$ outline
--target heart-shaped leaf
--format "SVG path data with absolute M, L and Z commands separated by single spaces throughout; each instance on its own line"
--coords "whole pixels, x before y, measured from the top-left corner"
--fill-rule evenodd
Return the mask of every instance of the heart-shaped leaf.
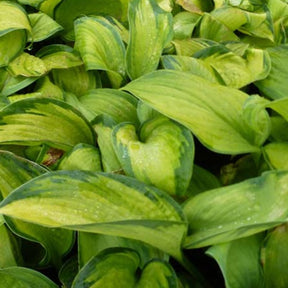
M 139 134 L 139 140 L 134 125 L 125 123 L 119 124 L 113 131 L 113 142 L 115 151 L 122 166 L 126 174 L 134 177 L 148 184 L 151 184 L 173 195 L 180 197 L 184 195 L 191 179 L 193 166 L 194 154 L 194 145 L 192 136 L 189 130 L 173 121 L 163 116 L 158 117 L 146 122 L 141 126 L 141 130 Z

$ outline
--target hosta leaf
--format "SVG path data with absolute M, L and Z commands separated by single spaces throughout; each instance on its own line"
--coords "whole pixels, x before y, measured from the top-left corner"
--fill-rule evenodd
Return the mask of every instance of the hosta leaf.
M 55 288 L 59 287 L 48 278 L 39 272 L 38 272 L 34 270 L 22 267 L 8 267 L 10 268 L 0 269 L 0 286 L 2 287 L 6 287 L 37 288 L 41 287 L 42 288 Z
M 27 53 L 22 53 L 9 64 L 8 68 L 10 72 L 13 76 L 37 77 L 39 77 L 43 75 L 48 72 L 44 62 L 39 58 L 34 56 Z
M 161 115 L 161 113 L 160 113 L 154 109 L 150 106 L 141 101 L 138 101 L 137 108 L 137 115 L 140 122 L 142 124 L 146 121 L 152 119 Z
M 73 27 L 73 21 L 79 17 L 83 15 L 107 15 L 112 16 L 118 20 L 125 22 L 127 19 L 127 8 L 129 1 L 127 0 L 111 0 L 103 2 L 102 0 L 87 0 L 81 1 L 81 3 L 77 0 L 66 0 L 61 2 L 56 8 L 54 14 L 57 22 L 64 27 L 65 31 L 64 37 L 68 40 L 74 40 Z M 59 3 L 59 0 L 55 1 Z M 46 1 L 49 2 L 54 2 L 52 1 Z
M 192 33 L 200 17 L 200 15 L 196 13 L 183 12 L 179 12 L 181 13 L 176 14 L 173 19 L 173 39 L 182 39 L 191 38 Z
M 11 232 L 7 229 L 5 225 L 0 223 L 0 268 L 10 267 L 12 266 L 23 265 L 23 261 L 22 256 L 20 250 L 20 246 L 19 244 Z
M 77 255 L 74 255 L 65 262 L 59 271 L 59 279 L 63 285 L 63 288 L 71 288 L 72 284 L 74 279 L 78 273 L 78 262 Z
M 149 120 L 142 125 L 138 138 L 134 125 L 130 123 L 122 123 L 116 126 L 113 131 L 113 142 L 116 153 L 126 175 L 132 176 L 148 184 L 151 184 L 160 189 L 166 191 L 170 194 L 180 197 L 184 196 L 190 181 L 192 174 L 194 155 L 194 144 L 192 136 L 189 130 L 182 126 L 163 116 Z
M 24 238 L 41 244 L 45 248 L 46 252 L 42 258 L 40 264 L 45 265 L 52 262 L 55 265 L 60 265 L 62 256 L 69 251 L 74 242 L 73 232 L 71 231 L 60 229 L 51 229 L 38 225 L 11 218 L 5 217 L 5 219 L 12 231 Z M 47 172 L 43 167 L 6 151 L 0 151 L 0 190 L 4 198 L 9 195 L 11 191 L 35 177 Z
M 286 223 L 282 225 L 277 227 L 272 231 L 268 234 L 263 251 L 263 261 L 264 271 L 265 287 L 278 288 L 283 288 L 287 287 L 288 283 L 288 279 L 285 268 L 288 264 L 287 260 L 288 250 L 288 228 Z
M 42 143 L 46 143 L 56 148 L 66 150 L 79 143 L 85 143 L 93 145 L 95 142 L 95 137 L 93 129 L 89 124 L 86 119 L 71 106 L 63 102 L 52 99 L 43 98 L 39 99 L 27 99 L 15 102 L 5 107 L 0 113 L 0 143 L 6 144 L 31 145 L 37 145 Z M 35 129 L 35 123 L 37 123 L 37 129 Z M 61 126 L 57 124 L 61 122 Z
M 17 4 L 10 1 L 0 1 L 0 67 L 5 66 L 23 50 L 26 42 L 27 34 L 31 32 L 31 27 L 27 15 L 22 7 Z
M 240 183 L 208 191 L 200 194 L 187 201 L 184 207 L 184 212 L 187 216 L 190 227 L 190 231 L 189 235 L 185 240 L 184 247 L 189 249 L 206 246 L 213 244 L 221 243 L 247 236 L 266 230 L 287 221 L 287 210 L 288 192 L 287 187 L 288 171 L 271 171 L 265 173 L 259 177 L 240 182 Z
M 113 87 L 118 88 L 124 79 L 125 73 L 125 48 L 120 35 L 116 28 L 107 20 L 102 17 L 81 17 L 75 21 L 75 34 L 76 40 L 75 44 L 81 55 L 85 64 L 87 70 L 101 70 L 106 71 Z
M 217 19 L 212 16 L 211 14 L 205 13 L 204 14 L 200 22 L 199 27 L 197 27 L 197 36 L 201 38 L 208 39 L 219 42 L 228 41 L 237 41 L 240 39 L 233 33 L 234 32 Z
M 42 225 L 53 227 L 62 227 L 90 232 L 108 234 L 140 240 L 158 248 L 181 260 L 180 246 L 186 230 L 186 224 L 179 205 L 163 192 L 151 186 L 146 185 L 134 179 L 120 175 L 79 171 L 62 171 L 52 172 L 38 177 L 21 186 L 1 202 L 0 213 L 6 215 Z
M 130 35 L 127 49 L 126 60 L 127 72 L 130 78 L 134 79 L 147 73 L 156 70 L 159 63 L 160 57 L 164 48 L 172 39 L 172 14 L 163 10 L 158 5 L 155 0 L 134 0 L 130 2 L 129 11 L 129 23 Z
M 202 60 L 203 65 L 209 66 L 217 72 L 218 77 L 222 79 L 225 85 L 236 88 L 240 88 L 253 82 L 257 80 L 265 78 L 269 74 L 271 66 L 269 54 L 263 50 L 257 49 L 247 49 L 245 52 L 244 58 L 231 51 L 222 45 L 217 45 L 219 46 L 214 46 L 201 50 L 193 55 Z
M 215 83 L 218 83 L 217 78 L 214 74 L 213 69 L 206 63 L 201 59 L 197 59 L 192 57 L 176 55 L 165 55 L 161 57 L 163 67 L 166 69 L 176 70 L 189 72 L 195 75 L 199 76 L 208 80 Z
M 176 0 L 176 3 L 181 6 L 186 10 L 192 12 L 197 12 L 199 13 L 203 11 L 210 11 L 213 7 L 213 1 L 209 0 Z
M 114 150 L 113 145 L 112 133 L 113 129 L 118 123 L 109 116 L 105 115 L 98 115 L 91 123 L 97 135 L 97 142 L 99 146 L 103 168 L 104 172 L 120 172 L 122 168 L 120 163 Z
M 270 108 L 275 111 L 279 114 L 287 121 L 288 121 L 288 109 L 287 111 L 288 105 L 288 99 L 284 98 L 286 99 L 282 99 L 271 101 L 271 102 L 266 104 L 266 107 L 269 108 Z
M 91 120 L 99 115 L 107 115 L 114 119 L 117 123 L 129 121 L 138 124 L 138 121 L 136 111 L 137 99 L 125 92 L 114 89 L 93 89 L 78 99 L 85 109 L 91 112 L 91 116 L 87 120 Z
M 45 46 L 37 52 L 37 56 L 42 59 L 46 66 L 48 70 L 55 69 L 66 69 L 74 67 L 83 65 L 83 61 L 80 57 L 79 53 L 69 46 L 60 44 L 54 44 L 46 46 Z
M 244 102 L 248 99 L 248 95 L 238 90 L 218 85 L 190 73 L 170 70 L 160 70 L 146 75 L 129 83 L 122 89 L 128 91 L 163 114 L 179 122 L 191 130 L 196 137 L 206 146 L 210 149 L 219 153 L 236 154 L 259 151 L 257 147 L 253 142 L 254 132 L 242 119 L 241 112 Z
M 176 274 L 172 267 L 167 262 L 156 260 L 147 263 L 139 275 L 138 267 L 140 263 L 139 255 L 134 250 L 126 248 L 111 248 L 101 252 L 90 260 L 80 271 L 73 283 L 72 288 L 97 287 L 103 287 L 104 282 L 107 287 L 115 285 L 115 279 L 117 279 L 117 287 L 130 287 L 145 288 L 143 287 L 168 288 L 174 288 L 178 287 Z
M 37 13 L 32 13 L 28 15 L 32 28 L 32 35 L 31 39 L 33 42 L 37 42 L 42 41 L 48 38 L 63 29 L 59 24 L 47 15 L 44 13 L 39 12 Z
M 260 288 L 263 287 L 263 274 L 261 265 L 260 260 L 260 252 L 261 246 L 263 239 L 263 234 L 258 234 L 249 237 L 233 241 L 226 243 L 213 246 L 206 251 L 206 253 L 215 259 L 220 267 L 222 272 L 225 279 L 225 287 L 230 288 L 252 288 L 256 287 Z
M 288 92 L 287 87 L 285 83 L 286 79 L 285 75 L 287 74 L 288 70 L 287 60 L 288 54 L 288 45 L 279 45 L 279 46 L 268 48 L 267 50 L 271 59 L 271 70 L 269 74 L 265 79 L 255 82 L 255 84 L 260 90 L 263 94 L 272 99 L 287 98 Z
M 134 250 L 138 253 L 140 258 L 140 262 L 139 266 L 142 268 L 146 263 L 154 258 L 168 260 L 169 256 L 161 251 L 155 248 L 140 241 L 135 240 L 126 238 L 108 235 L 89 233 L 83 232 L 79 232 L 78 237 L 78 247 L 79 263 L 80 267 L 84 266 L 93 256 L 95 256 L 102 251 L 108 248 L 118 247 L 122 247 L 129 248 Z
M 86 70 L 83 64 L 82 66 L 78 66 L 67 69 L 55 69 L 51 71 L 52 76 L 52 80 L 56 85 L 60 87 L 64 90 L 71 93 L 75 94 L 79 97 L 86 93 L 91 89 L 96 88 L 97 82 L 96 74 L 90 71 L 86 71 Z
M 86 144 L 78 144 L 61 159 L 61 161 L 58 166 L 58 170 L 79 170 L 96 171 L 100 171 L 102 170 L 101 165 L 101 160 L 99 150 L 94 146 Z
M 283 170 L 288 170 L 288 143 L 286 142 L 272 142 L 265 146 L 264 145 L 263 151 L 267 161 L 274 169 Z
M 117 287 L 122 288 L 131 288 L 135 286 L 137 280 L 136 273 L 140 260 L 138 255 L 135 251 L 125 248 L 119 249 L 110 249 L 103 251 L 99 254 L 91 259 L 79 272 L 72 284 L 72 288 L 82 288 L 103 287 L 103 285 L 110 287 L 115 286 L 115 281 L 117 278 Z

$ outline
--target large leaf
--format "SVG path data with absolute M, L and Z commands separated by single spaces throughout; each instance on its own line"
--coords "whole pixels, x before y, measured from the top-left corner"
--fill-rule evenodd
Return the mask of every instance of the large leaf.
M 259 288 L 263 287 L 263 273 L 260 261 L 260 252 L 261 246 L 263 239 L 263 234 L 257 234 L 249 237 L 233 241 L 226 243 L 213 246 L 206 251 L 206 253 L 214 258 L 217 262 L 220 267 L 224 277 L 225 281 L 225 287 L 230 288 L 253 288 L 257 287 Z
M 121 36 L 117 30 L 109 21 L 102 17 L 81 17 L 75 21 L 75 34 L 76 40 L 75 44 L 81 55 L 85 64 L 87 70 L 101 70 L 106 71 L 113 87 L 118 88 L 124 80 L 125 74 L 125 48 L 121 38 Z
M 71 231 L 60 229 L 51 229 L 38 225 L 11 218 L 5 217 L 5 219 L 12 231 L 24 238 L 34 242 L 40 243 L 46 251 L 40 260 L 42 265 L 47 265 L 47 263 L 52 263 L 57 266 L 61 263 L 61 259 L 71 248 L 74 242 L 73 232 Z M 0 191 L 5 199 L 11 191 L 35 177 L 47 172 L 43 167 L 6 151 L 0 151 Z
M 37 288 L 41 287 L 42 288 L 55 288 L 59 287 L 48 278 L 39 272 L 29 269 L 22 267 L 8 267 L 10 268 L 0 269 L 0 286 L 2 287 L 6 287 Z
M 254 234 L 265 230 L 287 221 L 287 212 L 288 192 L 287 187 L 288 171 L 271 171 L 263 174 L 262 176 L 244 181 L 240 183 L 212 190 L 199 194 L 186 202 L 184 208 L 184 212 L 187 216 L 190 228 L 189 236 L 185 240 L 184 247 L 189 248 L 196 248 L 229 241 Z
M 168 193 L 177 197 L 184 197 L 192 175 L 194 156 L 194 142 L 190 131 L 184 127 L 166 117 L 160 116 L 147 121 L 142 125 L 138 137 L 134 125 L 130 123 L 122 123 L 116 126 L 113 131 L 113 142 L 115 151 L 126 175 L 132 176 L 148 184 L 151 184 L 158 188 L 168 192 Z
M 185 72 L 169 70 L 160 70 L 146 75 L 129 83 L 123 89 L 128 91 L 163 114 L 179 122 L 190 129 L 197 138 L 206 146 L 210 149 L 219 153 L 236 154 L 259 151 L 257 145 L 254 141 L 255 133 L 247 122 L 243 121 L 242 109 L 245 102 L 248 98 L 248 95 L 238 90 L 218 85 L 192 74 Z
M 62 227 L 90 232 L 107 234 L 137 239 L 156 247 L 180 259 L 181 255 L 180 249 L 182 240 L 187 228 L 180 206 L 163 192 L 151 186 L 146 185 L 132 178 L 119 175 L 92 172 L 80 171 L 58 171 L 40 176 L 19 187 L 5 199 L 1 203 L 0 213 L 6 215 L 42 225 L 52 227 Z
M 172 17 L 171 13 L 165 11 L 160 8 L 155 0 L 134 0 L 130 2 L 129 11 L 129 25 L 130 31 L 126 57 L 127 72 L 130 78 L 134 79 L 147 73 L 156 70 L 164 47 L 172 40 Z
M 30 145 L 37 145 L 43 143 L 47 143 L 53 147 L 59 148 L 65 150 L 70 148 L 79 143 L 95 144 L 94 132 L 92 128 L 83 116 L 71 106 L 63 102 L 52 99 L 41 98 L 43 99 L 27 99 L 15 102 L 5 107 L 0 113 L 0 143 L 7 144 Z M 37 129 L 35 129 L 35 123 L 37 123 Z

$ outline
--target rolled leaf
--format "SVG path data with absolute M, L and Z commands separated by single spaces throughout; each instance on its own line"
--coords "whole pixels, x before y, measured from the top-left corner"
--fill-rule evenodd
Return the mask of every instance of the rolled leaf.
M 116 28 L 107 20 L 102 17 L 81 17 L 75 21 L 75 34 L 76 40 L 75 44 L 81 55 L 85 64 L 87 70 L 101 70 L 106 71 L 113 87 L 118 88 L 124 80 L 125 72 L 125 48 L 120 35 Z
M 171 13 L 165 11 L 160 8 L 155 0 L 134 0 L 130 2 L 129 11 L 129 28 L 130 30 L 129 39 L 126 56 L 126 62 L 127 72 L 131 80 L 137 78 L 149 72 L 156 70 L 159 63 L 160 57 L 164 48 L 172 39 L 172 17 Z
M 165 115 L 179 122 L 191 130 L 196 137 L 208 148 L 219 153 L 236 154 L 259 151 L 257 145 L 254 141 L 255 133 L 243 120 L 241 113 L 242 108 L 245 102 L 248 98 L 248 95 L 238 90 L 215 84 L 200 77 L 184 72 L 169 70 L 160 70 L 148 74 L 131 82 L 123 88 L 133 94 L 144 102 Z
M 66 150 L 79 143 L 85 143 L 93 145 L 95 142 L 95 136 L 92 128 L 83 116 L 71 106 L 63 102 L 57 100 L 44 98 L 42 99 L 29 99 L 18 101 L 5 107 L 4 109 L 0 111 L 0 143 L 5 144 L 32 145 L 37 145 L 42 143 L 46 143 L 56 148 Z M 37 129 L 35 129 L 35 123 L 37 123 Z M 57 124 L 61 122 L 61 126 Z
M 170 194 L 179 197 L 184 196 L 190 181 L 192 174 L 194 155 L 194 144 L 192 136 L 189 130 L 163 116 L 160 116 L 144 123 L 141 127 L 138 139 L 134 125 L 127 123 L 122 123 L 116 126 L 113 131 L 113 143 L 115 151 L 126 175 L 132 176 L 148 184 L 151 184 L 162 190 L 166 191 Z
M 200 194 L 187 201 L 184 207 L 184 211 L 188 220 L 190 229 L 189 236 L 185 239 L 184 248 L 196 248 L 229 241 L 254 234 L 271 228 L 287 221 L 287 210 L 288 192 L 287 187 L 288 171 L 271 171 L 265 172 L 262 176 L 244 181 L 240 183 L 208 191 Z

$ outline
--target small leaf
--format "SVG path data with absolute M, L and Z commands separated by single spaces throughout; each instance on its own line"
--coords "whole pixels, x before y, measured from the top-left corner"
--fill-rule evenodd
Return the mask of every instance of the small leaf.
M 288 143 L 286 142 L 274 142 L 267 144 L 263 149 L 264 154 L 267 161 L 274 169 L 281 170 L 288 170 Z

